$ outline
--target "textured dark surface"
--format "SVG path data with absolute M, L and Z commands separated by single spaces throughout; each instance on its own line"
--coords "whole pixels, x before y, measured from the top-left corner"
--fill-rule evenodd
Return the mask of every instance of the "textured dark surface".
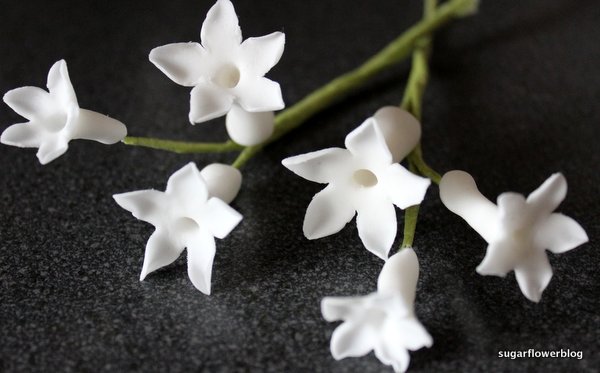
M 324 295 L 360 295 L 373 291 L 382 262 L 362 248 L 353 222 L 335 236 L 315 241 L 305 240 L 301 230 L 305 208 L 320 186 L 298 178 L 279 164 L 283 157 L 343 144 L 344 135 L 383 105 L 399 103 L 409 66 L 406 62 L 375 80 L 370 86 L 314 118 L 252 160 L 244 170 L 243 189 L 233 205 L 246 217 L 234 232 L 218 244 L 213 274 L 213 295 L 207 297 L 194 289 L 187 277 L 185 258 L 139 282 L 144 246 L 153 228 L 120 209 L 110 197 L 115 193 L 153 187 L 163 189 L 170 174 L 193 159 L 200 167 L 213 161 L 230 162 L 235 155 L 179 155 L 158 151 L 74 140 L 65 156 L 41 167 L 32 151 L 0 145 L 0 371 L 43 371 L 370 372 L 389 371 L 372 355 L 335 362 L 328 351 L 329 338 L 336 325 L 323 321 L 318 304 Z M 530 302 L 521 294 L 512 273 L 505 278 L 479 276 L 474 269 L 484 256 L 485 242 L 461 220 L 442 207 L 436 186 L 430 188 L 422 210 L 415 245 L 422 266 L 415 312 L 434 338 L 434 347 L 411 353 L 410 371 L 598 371 L 600 356 L 599 214 L 600 62 L 600 7 L 597 1 L 484 1 L 478 16 L 452 24 L 437 36 L 433 58 L 431 80 L 424 102 L 423 145 L 427 161 L 438 170 L 465 169 L 474 175 L 483 193 L 493 199 L 507 189 L 528 194 L 556 170 L 565 173 L 570 191 L 560 210 L 582 223 L 592 242 L 565 254 L 550 257 L 555 275 L 538 305 Z M 151 48 L 168 43 L 199 39 L 200 24 L 213 1 L 0 1 L 0 92 L 24 85 L 44 86 L 48 69 L 56 61 L 65 57 L 81 107 L 109 114 L 127 124 L 130 134 L 195 140 L 217 140 L 225 137 L 222 121 L 192 127 L 187 122 L 189 89 L 175 85 L 146 59 Z M 257 36 L 278 30 L 286 31 L 287 43 L 283 59 L 268 76 L 280 82 L 288 106 L 333 77 L 359 64 L 419 18 L 421 5 L 416 1 L 279 1 L 236 1 L 244 36 Z M 498 350 L 583 350 L 583 359 L 498 359 Z M 3 104 L 0 108 L 1 129 L 23 120 Z

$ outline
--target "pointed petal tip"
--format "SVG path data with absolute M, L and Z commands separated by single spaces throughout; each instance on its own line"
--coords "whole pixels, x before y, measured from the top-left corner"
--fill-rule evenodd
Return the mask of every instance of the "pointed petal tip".
M 336 318 L 332 318 L 331 316 L 332 316 L 330 312 L 329 311 L 331 299 L 333 297 L 325 297 L 321 299 L 320 306 L 321 313 L 324 319 L 329 322 L 336 321 Z
M 483 265 L 483 262 L 476 267 L 476 271 L 479 275 L 486 276 L 496 276 L 504 278 L 506 277 L 507 273 L 506 273 L 499 271 L 494 271 L 487 267 Z
M 198 284 L 193 281 L 192 280 L 192 284 L 197 290 L 206 295 L 210 295 L 211 293 L 211 289 L 210 282 L 208 285 L 204 284 Z
M 539 293 L 531 294 L 524 294 L 527 299 L 535 303 L 539 303 L 541 300 L 542 294 L 540 291 Z
M 355 210 L 349 205 L 345 199 L 341 198 L 338 190 L 331 184 L 315 195 L 307 208 L 303 223 L 303 232 L 306 238 L 311 239 L 317 239 L 332 235 L 342 230 L 346 225 L 355 216 Z
M 127 195 L 132 192 L 125 192 L 123 193 L 113 194 L 112 197 L 117 204 L 121 207 L 127 210 L 127 208 L 125 207 L 127 203 Z
M 203 23 L 201 31 L 201 40 L 204 47 L 210 50 L 217 50 L 241 44 L 242 38 L 239 22 L 235 9 L 231 1 L 227 0 L 218 0 L 209 10 Z
M 328 236 L 328 234 L 323 234 L 323 232 L 319 232 L 317 231 L 317 227 L 310 227 L 306 225 L 308 224 L 304 224 L 303 229 L 303 233 L 305 237 L 309 240 L 314 240 L 322 238 Z

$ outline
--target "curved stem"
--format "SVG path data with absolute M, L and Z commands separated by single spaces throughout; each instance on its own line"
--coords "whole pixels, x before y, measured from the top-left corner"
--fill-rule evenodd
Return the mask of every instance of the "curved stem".
M 422 114 L 422 99 L 427 84 L 429 73 L 428 60 L 431 50 L 431 36 L 426 36 L 419 40 L 419 42 L 413 53 L 411 71 L 402 102 L 401 107 L 410 112 L 418 119 L 421 120 Z M 423 161 L 421 147 L 419 142 L 408 158 L 410 172 L 418 172 L 429 178 L 438 185 L 441 177 Z M 404 236 L 401 248 L 412 247 L 416 230 L 419 210 L 419 205 L 409 207 L 405 210 L 404 221 Z M 424 5 L 424 18 L 427 19 L 433 16 L 437 4 L 437 0 L 425 0 Z
M 438 172 L 433 169 L 423 160 L 422 153 L 421 144 L 419 143 L 411 153 L 408 157 L 409 163 L 415 166 L 416 170 L 422 175 L 428 178 L 438 186 L 441 180 L 441 176 Z
M 154 138 L 140 137 L 132 137 L 128 136 L 123 139 L 123 143 L 127 145 L 138 146 L 169 151 L 179 153 L 211 153 L 226 152 L 242 150 L 244 147 L 232 141 L 228 141 L 221 143 L 210 143 L 190 142 L 171 140 L 166 140 Z
M 471 14 L 479 3 L 475 0 L 452 0 L 437 8 L 431 6 L 425 18 L 413 26 L 383 49 L 357 68 L 337 78 L 310 94 L 300 101 L 277 115 L 275 121 L 275 133 L 265 142 L 255 146 L 246 147 L 231 166 L 240 168 L 266 145 L 276 140 L 301 124 L 315 114 L 326 108 L 353 90 L 361 86 L 376 74 L 400 62 L 411 53 L 417 43 L 422 43 L 428 35 L 454 18 Z

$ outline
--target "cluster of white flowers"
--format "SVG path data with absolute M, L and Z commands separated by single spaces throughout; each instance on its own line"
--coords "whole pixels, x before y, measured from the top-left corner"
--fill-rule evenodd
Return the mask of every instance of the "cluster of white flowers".
M 346 136 L 345 143 L 346 149 L 331 148 L 284 159 L 282 164 L 299 176 L 312 181 L 329 185 L 316 195 L 308 206 L 304 222 L 304 234 L 309 239 L 321 238 L 339 232 L 357 213 L 357 226 L 360 238 L 366 249 L 386 261 L 380 274 L 377 293 L 362 297 L 349 297 L 325 298 L 322 303 L 322 314 L 327 321 L 346 320 L 333 334 L 331 341 L 331 353 L 335 359 L 365 355 L 372 350 L 382 363 L 393 366 L 395 371 L 402 372 L 407 369 L 409 362 L 409 351 L 432 345 L 432 338 L 419 322 L 414 314 L 413 306 L 419 269 L 416 254 L 410 247 L 387 259 L 398 229 L 394 205 L 402 209 L 421 203 L 431 180 L 413 174 L 398 163 L 410 153 L 420 141 L 421 130 L 420 123 L 409 113 L 397 107 L 380 108 L 375 114 Z
M 241 145 L 249 146 L 259 144 L 270 137 L 274 128 L 274 110 L 284 109 L 280 85 L 263 76 L 280 60 L 285 42 L 285 34 L 278 32 L 242 41 L 241 32 L 233 5 L 230 0 L 218 0 L 208 13 L 201 29 L 202 45 L 197 43 L 175 43 L 152 49 L 149 60 L 176 83 L 192 87 L 189 117 L 192 124 L 227 115 L 226 125 L 230 138 Z M 210 164 L 199 173 L 195 164 L 190 163 L 173 174 L 169 179 L 166 191 L 144 190 L 114 195 L 116 202 L 136 217 L 154 225 L 157 229 L 148 241 L 140 281 L 153 271 L 172 263 L 187 246 L 188 252 L 188 274 L 195 287 L 203 293 L 210 294 L 212 266 L 215 253 L 214 237 L 222 239 L 241 221 L 242 216 L 228 205 L 235 197 L 240 189 L 242 177 L 238 169 L 222 164 Z M 123 140 L 127 134 L 125 125 L 116 120 L 89 110 L 80 109 L 68 74 L 66 62 L 62 60 L 53 64 L 48 76 L 48 92 L 36 87 L 21 87 L 5 93 L 4 102 L 30 122 L 12 125 L 2 133 L 1 142 L 8 145 L 40 148 L 36 156 L 43 165 L 65 153 L 71 139 L 88 139 L 110 144 Z
M 431 180 L 410 172 L 399 163 L 419 145 L 421 134 L 420 122 L 403 109 L 388 106 L 382 108 L 346 136 L 344 148 L 330 148 L 283 159 L 282 164 L 301 178 L 328 185 L 313 197 L 307 209 L 302 230 L 307 239 L 317 239 L 337 233 L 355 216 L 360 239 L 367 250 L 385 261 L 378 280 L 377 292 L 362 297 L 326 297 L 322 302 L 322 316 L 329 321 L 344 320 L 332 333 L 331 352 L 335 359 L 362 356 L 373 350 L 378 359 L 398 372 L 406 371 L 410 359 L 408 351 L 432 346 L 432 338 L 415 316 L 414 303 L 419 271 L 418 260 L 413 248 L 406 248 L 387 259 L 397 235 L 396 207 L 402 209 L 422 203 Z M 155 48 L 150 53 L 149 60 L 177 84 L 191 87 L 189 119 L 192 124 L 224 116 L 229 137 L 238 144 L 250 146 L 262 143 L 272 135 L 274 128 L 274 111 L 284 108 L 280 85 L 263 76 L 279 61 L 284 49 L 285 35 L 279 32 L 242 41 L 237 15 L 230 0 L 218 0 L 206 16 L 201 32 L 201 43 L 175 43 Z M 527 198 L 517 193 L 502 193 L 494 205 L 479 192 L 472 177 L 464 171 L 450 171 L 440 181 L 440 197 L 446 207 L 466 220 L 488 243 L 487 252 L 477 270 L 479 274 L 504 276 L 513 269 L 522 293 L 531 300 L 538 303 L 553 274 L 545 250 L 561 254 L 588 241 L 583 228 L 574 220 L 554 211 L 566 196 L 567 184 L 563 174 L 554 174 Z M 187 248 L 189 279 L 199 291 L 210 295 L 212 267 L 215 251 L 215 238 L 223 239 L 240 223 L 242 216 L 230 206 L 241 186 L 242 176 L 238 169 L 222 164 L 211 164 L 199 171 L 195 163 L 189 163 L 171 175 L 164 192 L 149 189 L 113 195 L 115 202 L 138 218 L 157 228 L 147 241 L 140 281 L 150 273 L 171 263 Z M 66 62 L 61 59 L 51 67 L 47 82 L 48 92 L 36 87 L 17 88 L 5 94 L 4 101 L 29 122 L 11 125 L 1 135 L 1 143 L 21 147 L 36 147 L 40 163 L 45 164 L 65 153 L 71 139 L 86 139 L 112 144 L 124 139 L 128 131 L 120 121 L 80 108 L 68 74 Z

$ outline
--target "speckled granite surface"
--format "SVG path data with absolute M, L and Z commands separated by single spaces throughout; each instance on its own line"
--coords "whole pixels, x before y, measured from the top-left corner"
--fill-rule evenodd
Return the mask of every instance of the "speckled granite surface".
M 349 224 L 340 234 L 316 241 L 304 240 L 301 229 L 305 208 L 320 186 L 300 179 L 279 165 L 283 157 L 343 144 L 344 135 L 383 105 L 399 103 L 409 66 L 405 63 L 380 77 L 368 87 L 315 118 L 256 157 L 245 167 L 243 189 L 233 205 L 246 217 L 238 228 L 218 245 L 213 278 L 213 294 L 208 298 L 194 289 L 187 277 L 184 258 L 138 282 L 144 247 L 153 227 L 134 219 L 111 200 L 114 193 L 153 187 L 164 188 L 168 175 L 193 159 L 199 164 L 233 161 L 233 155 L 179 155 L 118 145 L 109 147 L 89 142 L 72 142 L 66 155 L 42 168 L 31 151 L 0 145 L 0 371 L 343 372 L 390 372 L 373 356 L 336 362 L 327 351 L 334 326 L 320 317 L 319 303 L 322 296 L 364 294 L 373 291 L 382 262 L 362 248 L 354 224 Z M 475 176 L 483 192 L 491 198 L 508 189 L 528 194 L 553 172 L 562 171 L 569 181 L 569 195 L 560 210 L 577 219 L 587 230 L 592 242 L 560 256 L 549 255 L 555 274 L 539 305 L 530 303 L 520 292 L 512 273 L 506 279 L 479 276 L 474 271 L 484 254 L 485 243 L 465 223 L 442 207 L 435 187 L 430 188 L 422 213 L 415 245 L 422 267 L 415 311 L 434 339 L 434 346 L 411 354 L 411 371 L 580 371 L 595 372 L 600 366 L 599 214 L 600 62 L 600 7 L 597 1 L 484 1 L 479 15 L 446 28 L 436 39 L 430 86 L 425 97 L 423 146 L 428 162 L 439 170 L 465 169 Z M 109 114 L 127 123 L 130 134 L 194 140 L 218 140 L 225 136 L 221 122 L 187 125 L 189 89 L 175 85 L 146 59 L 151 48 L 170 42 L 198 40 L 201 22 L 212 1 L 0 1 L 0 90 L 44 84 L 49 66 L 65 57 L 81 106 Z M 334 76 L 360 63 L 420 17 L 419 1 L 278 1 L 235 1 L 245 37 L 281 30 L 288 36 L 285 56 L 269 76 L 281 83 L 288 105 Z M 498 350 L 583 350 L 583 359 L 498 359 Z M 22 120 L 4 104 L 0 108 L 0 129 Z

